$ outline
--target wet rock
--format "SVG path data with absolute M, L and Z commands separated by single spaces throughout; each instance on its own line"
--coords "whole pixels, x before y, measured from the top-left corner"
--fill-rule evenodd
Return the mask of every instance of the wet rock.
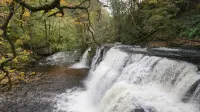
M 79 51 L 64 51 L 62 52 L 58 52 L 45 58 L 46 59 L 42 59 L 39 63 L 40 65 L 44 65 L 47 66 L 45 65 L 55 66 L 53 65 L 60 66 L 67 66 L 73 63 L 78 62 L 76 61 L 80 58 L 80 54 L 81 55 Z
M 48 56 L 52 54 L 52 53 L 49 48 L 50 47 L 47 46 L 43 47 L 37 48 L 33 50 L 34 52 L 41 56 Z
M 190 88 L 186 93 L 183 99 L 181 100 L 184 102 L 188 102 L 198 87 L 200 83 L 200 79 L 196 81 Z
M 139 109 L 135 109 L 132 111 L 130 112 L 144 112 L 146 111 L 142 108 L 137 108 Z
M 53 70 L 48 73 L 52 75 L 55 74 L 62 74 L 75 75 L 84 75 L 88 73 L 89 69 L 88 68 L 78 69 L 71 68 L 61 67 L 57 67 L 59 68 L 54 68 Z
M 55 102 L 54 101 L 54 97 L 58 94 L 65 92 L 66 89 L 74 87 L 81 87 L 82 85 L 81 80 L 84 79 L 87 74 L 88 70 L 89 69 L 82 69 L 78 70 L 62 67 L 55 67 L 57 68 L 53 68 L 48 72 L 43 75 L 42 78 L 36 81 L 26 84 L 21 85 L 20 87 L 16 88 L 11 91 L 7 93 L 0 94 L 0 112 L 53 112 Z
M 200 69 L 200 50 L 198 49 L 194 49 L 178 48 L 168 48 L 164 47 L 150 48 L 152 47 L 147 48 L 135 47 L 124 45 L 119 46 L 121 47 L 117 47 L 121 50 L 129 53 L 139 53 L 151 56 L 155 56 L 168 58 L 176 60 L 181 60 L 190 62 L 197 65 L 198 69 Z
M 18 108 L 17 111 L 20 112 L 26 112 L 26 109 L 24 108 Z

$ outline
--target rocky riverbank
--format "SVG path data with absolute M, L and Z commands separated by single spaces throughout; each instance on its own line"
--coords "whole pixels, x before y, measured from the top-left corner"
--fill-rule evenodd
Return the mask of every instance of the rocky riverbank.
M 0 95 L 0 112 L 49 112 L 53 111 L 54 107 L 54 97 L 58 94 L 65 92 L 65 90 L 74 87 L 78 87 L 82 86 L 81 81 L 83 79 L 84 79 L 88 71 L 88 69 L 75 69 L 64 67 L 53 67 L 48 71 L 41 76 L 37 78 L 39 78 L 39 79 L 27 84 L 21 84 L 20 87 L 14 87 L 12 91 L 4 93 Z

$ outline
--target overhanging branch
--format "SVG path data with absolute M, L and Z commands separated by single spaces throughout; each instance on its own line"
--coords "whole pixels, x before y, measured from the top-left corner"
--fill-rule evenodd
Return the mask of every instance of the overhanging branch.
M 32 6 L 21 0 L 15 0 L 13 1 L 19 4 L 23 7 L 27 8 L 28 10 L 32 12 L 36 12 L 44 10 L 45 12 L 49 12 L 48 11 L 53 9 L 56 8 L 60 10 L 67 9 L 84 9 L 84 10 L 88 7 L 83 7 L 81 6 L 82 2 L 80 5 L 72 6 L 61 6 L 60 1 L 61 0 L 55 0 L 48 4 L 47 4 L 40 6 Z
M 10 79 L 9 73 L 4 67 L 7 63 L 13 60 L 17 55 L 16 51 L 15 46 L 12 42 L 10 38 L 8 37 L 7 32 L 8 25 L 13 16 L 15 12 L 13 11 L 15 11 L 14 8 L 14 2 L 13 2 L 8 6 L 9 8 L 9 13 L 5 21 L 1 27 L 1 29 L 3 32 L 2 37 L 6 40 L 7 40 L 11 48 L 13 56 L 5 60 L 1 63 L 0 64 L 0 69 L 5 73 L 7 78 L 8 78 L 9 88 L 10 89 L 12 88 L 11 77 Z
M 15 2 L 21 5 L 21 6 L 26 8 L 32 12 L 35 12 L 43 10 L 47 11 L 55 8 L 60 5 L 60 0 L 55 0 L 51 2 L 53 3 L 42 5 L 44 6 L 38 6 L 36 7 L 32 6 L 21 0 L 14 0 L 14 2 Z

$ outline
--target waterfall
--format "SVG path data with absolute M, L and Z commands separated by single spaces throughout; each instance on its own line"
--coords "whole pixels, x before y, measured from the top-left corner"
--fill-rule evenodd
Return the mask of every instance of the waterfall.
M 198 73 L 198 68 L 194 65 L 188 62 L 184 61 L 170 59 L 162 57 L 152 56 L 136 52 L 128 52 L 121 49 L 134 49 L 137 51 L 144 51 L 147 49 L 135 48 L 128 46 L 124 46 L 119 45 L 112 47 L 101 47 L 97 50 L 96 55 L 93 59 L 91 68 L 89 74 L 87 78 L 84 82 L 85 88 L 72 88 L 61 94 L 56 97 L 56 107 L 55 111 L 74 112 L 200 112 L 200 76 Z
M 89 68 L 89 62 L 88 58 L 89 52 L 91 49 L 92 48 L 88 48 L 84 53 L 82 57 L 81 56 L 81 60 L 77 63 L 74 64 L 74 66 L 73 64 L 71 68 L 77 68 L 75 69 L 84 68 Z

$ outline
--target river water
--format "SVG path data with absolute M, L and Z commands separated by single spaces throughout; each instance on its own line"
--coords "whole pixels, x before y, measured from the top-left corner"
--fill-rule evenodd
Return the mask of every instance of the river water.
M 89 52 L 89 49 L 85 52 L 80 61 L 71 66 L 75 61 L 74 57 L 76 57 L 74 53 L 70 53 L 62 52 L 49 57 L 38 67 L 45 73 L 40 80 L 27 84 L 22 84 L 22 86 L 14 89 L 10 92 L 0 95 L 0 112 L 200 112 L 200 75 L 198 71 L 199 66 L 196 65 L 199 63 L 200 52 L 196 51 L 179 49 L 163 48 L 155 48 L 151 49 L 145 48 L 141 48 L 137 46 L 111 45 L 106 45 L 98 48 L 93 59 L 88 74 L 88 61 L 87 57 Z M 47 69 L 44 70 L 45 66 Z
M 200 77 L 197 66 L 191 63 L 184 61 L 170 59 L 163 57 L 152 56 L 139 52 L 144 52 L 148 49 L 139 48 L 135 48 L 128 46 L 123 46 L 120 45 L 109 48 L 107 47 L 102 47 L 98 49 L 91 65 L 90 71 L 87 78 L 84 81 L 84 87 L 76 87 L 66 90 L 66 92 L 59 94 L 55 97 L 55 112 L 200 112 L 199 108 L 200 98 Z M 166 49 L 169 51 L 177 51 L 177 49 Z M 136 52 L 127 52 L 131 50 L 138 51 Z M 128 49 L 130 50 L 123 50 Z
M 72 65 L 71 68 L 78 69 L 85 68 L 89 68 L 89 61 L 88 57 L 89 55 L 89 51 L 91 51 L 91 48 L 89 48 L 84 52 L 83 56 L 82 56 L 80 61 L 79 62 Z
M 2 93 L 0 95 L 0 112 L 52 112 L 55 110 L 54 106 L 56 102 L 54 100 L 57 95 L 63 93 L 68 89 L 75 87 L 84 87 L 81 85 L 83 85 L 81 81 L 85 78 L 89 70 L 84 68 L 80 69 L 76 69 L 70 68 L 71 64 L 75 63 L 77 59 L 79 56 L 78 52 L 59 52 L 50 56 L 45 59 L 41 60 L 38 65 L 33 68 L 32 69 L 36 71 L 38 74 L 37 76 L 33 77 L 34 81 L 28 83 L 24 82 L 21 82 L 19 86 L 15 85 L 11 91 L 10 92 Z M 89 65 L 84 65 L 87 66 Z

